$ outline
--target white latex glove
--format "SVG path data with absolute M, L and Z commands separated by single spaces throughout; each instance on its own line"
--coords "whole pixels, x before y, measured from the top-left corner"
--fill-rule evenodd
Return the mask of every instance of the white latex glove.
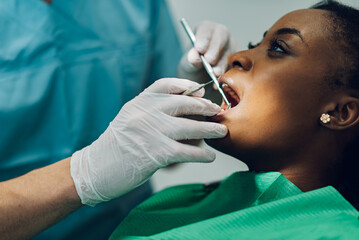
M 226 70 L 228 65 L 228 57 L 239 50 L 239 49 L 234 39 L 233 39 L 225 26 L 208 21 L 203 21 L 197 28 L 195 36 L 196 37 L 195 48 L 192 48 L 183 56 L 178 68 L 178 75 L 195 81 L 202 82 L 199 78 L 208 77 L 205 72 L 199 54 L 204 54 L 205 59 L 212 65 L 215 73 L 218 76 L 222 75 Z
M 176 95 L 198 84 L 189 80 L 179 79 L 161 79 L 154 83 L 138 96 L 123 106 L 119 113 L 106 130 L 95 142 L 81 150 L 74 153 L 71 159 L 71 173 L 78 194 L 83 204 L 93 206 L 100 202 L 107 201 L 120 196 L 135 188 L 147 180 L 157 170 L 170 164 L 180 162 L 212 162 L 215 158 L 215 153 L 203 148 L 180 143 L 175 140 L 211 138 L 221 138 L 227 134 L 227 128 L 223 125 L 217 123 L 203 122 L 177 117 L 183 115 L 196 115 L 211 116 L 216 114 L 220 111 L 220 107 L 206 99 L 201 98 L 204 94 L 204 90 L 199 91 L 190 96 Z

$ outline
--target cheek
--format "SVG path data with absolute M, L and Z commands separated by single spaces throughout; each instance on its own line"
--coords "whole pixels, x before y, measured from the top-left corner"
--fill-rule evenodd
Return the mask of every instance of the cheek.
M 320 90 L 316 84 L 316 80 L 309 76 L 309 73 L 303 71 L 302 67 L 297 64 L 293 64 L 290 66 L 286 66 L 266 68 L 267 67 L 262 65 L 260 70 L 253 71 L 249 77 L 242 81 L 243 93 L 240 104 L 225 115 L 221 122 L 227 126 L 229 130 L 229 136 L 222 140 L 218 140 L 217 146 L 221 146 L 226 152 L 238 157 L 243 153 L 259 152 L 264 149 L 268 151 L 279 151 L 292 149 L 310 136 L 318 125 L 317 119 L 319 102 L 318 96 Z
M 260 145 L 264 145 L 269 142 L 268 140 L 272 139 L 282 131 L 281 129 L 284 123 L 288 121 L 288 116 L 287 111 L 283 111 L 281 107 L 278 104 L 278 100 L 272 96 L 266 95 L 260 98 L 256 96 L 249 97 L 243 100 L 241 107 L 235 117 L 231 118 L 231 121 L 229 121 L 228 126 L 232 139 L 235 143 L 244 147 L 252 148 Z
M 267 86 L 262 88 L 258 87 L 255 91 L 247 92 L 247 93 L 236 112 L 231 113 L 225 123 L 229 129 L 230 135 L 230 140 L 237 149 L 258 149 L 262 148 L 269 149 L 276 149 L 285 148 L 291 145 L 296 144 L 299 139 L 302 139 L 302 135 L 311 131 L 313 126 L 310 119 L 312 114 L 308 112 L 312 111 L 307 104 L 310 100 L 306 98 L 301 94 L 296 91 L 285 90 L 276 88 L 274 89 Z M 296 135 L 298 139 L 293 138 Z

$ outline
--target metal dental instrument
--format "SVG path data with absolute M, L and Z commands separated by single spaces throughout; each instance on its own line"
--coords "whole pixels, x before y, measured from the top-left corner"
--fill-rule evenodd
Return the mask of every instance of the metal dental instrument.
M 231 103 L 229 102 L 220 86 L 217 78 L 214 72 L 212 67 L 207 61 L 204 57 L 203 54 L 200 54 L 200 57 L 205 69 L 211 78 L 217 87 L 224 100 L 227 105 L 227 109 L 230 109 L 231 107 Z M 193 46 L 195 45 L 195 40 L 196 42 L 195 36 L 188 24 L 186 20 L 183 17 L 181 20 L 181 23 L 183 27 L 191 41 Z M 199 85 L 202 87 L 197 87 L 193 89 L 189 89 L 183 93 L 190 92 L 192 93 L 199 90 L 208 84 L 209 84 L 209 82 L 207 83 Z M 188 95 L 188 94 L 189 93 L 185 94 Z
M 191 95 L 193 93 L 198 91 L 204 87 L 214 82 L 213 81 L 213 80 L 210 81 L 206 83 L 202 84 L 199 85 L 199 86 L 192 88 L 189 89 L 182 93 L 182 95 Z

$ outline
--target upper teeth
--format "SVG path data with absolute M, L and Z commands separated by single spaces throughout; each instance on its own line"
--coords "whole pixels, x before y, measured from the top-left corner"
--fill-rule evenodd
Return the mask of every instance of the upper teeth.
M 240 100 L 239 96 L 237 94 L 227 83 L 223 83 L 222 86 L 224 92 L 226 93 L 227 97 L 231 97 L 229 98 L 231 99 L 233 104 L 234 104 L 234 106 L 238 104 Z

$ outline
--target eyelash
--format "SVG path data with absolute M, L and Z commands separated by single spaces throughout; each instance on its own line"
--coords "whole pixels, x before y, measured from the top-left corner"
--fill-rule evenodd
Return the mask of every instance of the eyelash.
M 279 43 L 278 39 L 273 39 L 270 41 L 270 45 L 268 50 L 266 51 L 276 54 L 287 54 L 287 52 L 280 42 Z M 262 43 L 258 43 L 254 45 L 250 42 L 248 45 L 248 49 L 252 49 L 255 48 L 261 44 Z M 282 51 L 276 51 L 275 48 L 278 48 Z
M 249 42 L 248 45 L 248 49 L 252 49 L 260 45 L 260 43 L 258 43 L 254 45 L 253 46 L 252 42 Z
M 269 47 L 268 52 L 272 52 L 278 54 L 287 54 L 287 52 L 278 39 L 274 39 L 270 41 L 270 49 Z M 276 51 L 275 48 L 278 48 L 282 51 Z

